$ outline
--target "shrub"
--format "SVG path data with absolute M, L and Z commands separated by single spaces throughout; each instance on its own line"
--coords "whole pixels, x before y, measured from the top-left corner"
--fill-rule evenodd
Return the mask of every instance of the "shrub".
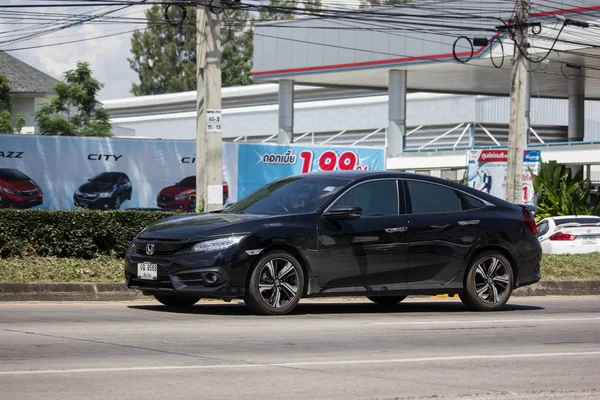
M 0 213 L 0 257 L 21 257 L 31 255 L 65 257 L 90 259 L 99 254 L 104 255 L 123 256 L 134 237 L 152 222 L 165 217 L 178 214 L 174 212 L 122 211 L 88 211 L 72 210 L 58 211 L 36 210 L 8 210 L 2 209 Z
M 538 198 L 536 218 L 538 221 L 552 216 L 577 215 L 587 215 L 600 213 L 600 204 L 590 204 L 590 197 L 592 186 L 583 180 L 583 170 L 574 176 L 572 176 L 571 169 L 554 161 L 541 163 L 539 173 L 533 176 L 533 182 L 534 190 Z

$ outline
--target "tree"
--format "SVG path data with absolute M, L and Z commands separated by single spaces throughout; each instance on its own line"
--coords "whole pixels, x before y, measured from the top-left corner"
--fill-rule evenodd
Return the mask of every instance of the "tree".
M 52 96 L 49 103 L 44 104 L 36 114 L 36 118 L 42 135 L 85 136 L 98 136 L 105 137 L 112 136 L 110 129 L 109 116 L 108 112 L 100 107 L 96 97 L 103 85 L 93 77 L 89 63 L 78 61 L 75 69 L 66 72 L 64 82 L 57 82 L 54 87 L 56 95 Z
M 131 40 L 131 49 L 132 57 L 128 59 L 131 67 L 138 75 L 140 83 L 132 85 L 132 93 L 137 96 L 196 90 L 196 6 L 178 7 L 169 7 L 165 5 L 155 5 L 145 12 L 149 27 L 144 32 L 136 31 Z M 252 34 L 249 13 L 244 10 L 234 9 L 224 11 L 221 15 L 221 35 L 224 42 L 222 52 L 222 85 L 227 86 L 252 84 L 250 76 L 252 65 Z M 165 23 L 165 13 L 173 24 Z
M 21 113 L 18 114 L 15 128 L 13 130 L 11 113 L 12 103 L 12 95 L 10 91 L 10 83 L 6 75 L 0 75 L 0 134 L 15 133 L 20 133 L 25 123 L 25 116 Z
M 359 8 L 364 9 L 364 8 L 375 7 L 389 7 L 402 5 L 411 2 L 411 0 L 361 0 L 361 2 Z
M 12 133 L 11 110 L 12 96 L 10 92 L 10 87 L 8 78 L 4 75 L 0 75 L 0 133 Z
M 133 83 L 131 92 L 137 96 L 196 90 L 196 6 L 171 6 L 156 4 L 146 11 L 147 29 L 143 31 L 136 31 L 131 40 L 131 51 L 132 57 L 128 59 L 130 66 L 138 75 L 140 83 Z M 260 12 L 258 19 L 251 18 L 247 10 L 235 8 L 225 9 L 221 15 L 222 63 L 222 86 L 240 86 L 253 84 L 251 77 L 253 49 L 253 26 L 256 21 L 268 21 L 293 19 L 298 12 L 295 8 L 300 7 L 298 0 L 271 0 L 270 5 Z M 302 3 L 305 9 L 315 11 L 322 9 L 321 0 L 309 0 Z M 171 23 L 165 23 L 167 18 Z
M 293 9 L 298 8 L 298 0 L 270 0 L 269 6 L 266 6 L 264 10 L 260 11 L 259 16 L 259 21 L 287 20 L 293 19 L 295 13 Z

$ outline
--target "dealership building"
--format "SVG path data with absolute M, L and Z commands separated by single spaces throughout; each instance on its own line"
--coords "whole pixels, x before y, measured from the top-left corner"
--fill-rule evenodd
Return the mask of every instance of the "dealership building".
M 409 6 L 384 9 L 358 17 L 350 11 L 345 18 L 308 18 L 259 24 L 254 28 L 254 77 L 258 85 L 223 89 L 223 139 L 228 141 L 386 147 L 388 169 L 426 172 L 455 180 L 467 166 L 466 154 L 469 149 L 507 147 L 512 43 L 505 32 L 493 33 L 499 21 L 476 17 L 484 12 L 508 22 L 514 5 L 490 0 L 479 0 L 471 9 L 458 8 L 443 18 L 435 8 Z M 531 61 L 547 56 L 542 63 L 531 62 L 529 68 L 529 126 L 527 130 L 527 148 L 542 150 L 542 160 L 553 160 L 570 165 L 585 166 L 586 176 L 600 182 L 600 41 L 599 6 L 590 0 L 562 1 L 560 7 L 539 5 L 531 12 L 531 21 L 539 24 L 539 32 L 529 34 Z M 116 135 L 169 139 L 191 139 L 195 138 L 196 92 L 107 100 L 103 104 L 110 113 Z M 405 28 L 414 25 L 417 19 L 421 25 L 428 23 L 451 27 L 452 32 Z M 475 38 L 488 38 L 488 45 L 470 47 Z

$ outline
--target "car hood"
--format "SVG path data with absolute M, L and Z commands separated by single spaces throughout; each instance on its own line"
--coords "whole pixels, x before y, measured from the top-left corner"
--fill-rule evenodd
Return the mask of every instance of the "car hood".
M 37 186 L 33 181 L 29 180 L 24 180 L 20 181 L 0 181 L 0 186 L 1 186 L 8 189 L 22 191 L 28 191 L 33 190 L 37 188 Z
M 108 192 L 112 192 L 114 189 L 114 184 L 112 183 L 97 181 L 99 182 L 88 182 L 80 186 L 78 190 L 83 193 L 91 193 Z
M 193 239 L 240 233 L 247 233 L 255 230 L 258 225 L 263 226 L 269 223 L 280 223 L 282 219 L 289 218 L 291 216 L 279 216 L 248 214 L 204 213 L 192 214 L 170 217 L 160 220 L 148 226 L 138 237 L 141 239 L 177 239 L 181 240 L 186 239 Z
M 187 194 L 195 193 L 195 188 L 191 188 L 176 186 L 170 186 L 165 188 L 160 191 L 159 195 L 164 196 L 175 196 L 177 195 L 186 193 Z

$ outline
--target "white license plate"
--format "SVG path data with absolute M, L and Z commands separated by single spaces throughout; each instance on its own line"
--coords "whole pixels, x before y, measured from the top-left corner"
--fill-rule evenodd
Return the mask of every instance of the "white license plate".
M 593 239 L 589 238 L 587 239 L 583 239 L 583 244 L 586 245 L 595 245 L 597 244 L 597 240 L 595 238 Z
M 158 265 L 153 263 L 145 262 L 143 263 L 138 263 L 138 271 L 137 276 L 138 274 L 138 279 L 149 280 L 156 280 L 157 278 Z

